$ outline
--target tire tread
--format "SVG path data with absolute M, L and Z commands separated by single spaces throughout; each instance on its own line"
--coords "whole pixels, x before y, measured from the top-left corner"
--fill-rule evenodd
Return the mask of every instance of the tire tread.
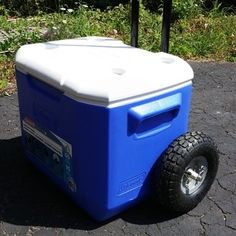
M 185 209 L 179 205 L 178 199 L 176 191 L 176 187 L 179 183 L 180 180 L 179 177 L 184 171 L 184 163 L 186 163 L 186 159 L 197 146 L 206 145 L 210 147 L 218 153 L 217 147 L 214 142 L 209 136 L 202 132 L 197 131 L 193 132 L 189 132 L 183 135 L 182 135 L 171 144 L 161 158 L 160 162 L 159 162 L 155 177 L 157 181 L 156 182 L 156 194 L 158 202 L 166 208 L 173 210 L 171 211 L 181 212 L 190 210 L 187 205 Z

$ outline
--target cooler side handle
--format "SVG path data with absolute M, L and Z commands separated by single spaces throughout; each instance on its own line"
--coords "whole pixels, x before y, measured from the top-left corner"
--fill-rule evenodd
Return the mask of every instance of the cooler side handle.
M 167 129 L 171 127 L 172 122 L 179 112 L 182 103 L 182 99 L 181 92 L 173 95 L 160 99 L 156 101 L 137 106 L 130 109 L 128 113 L 128 131 L 129 135 L 135 135 L 135 138 L 142 138 L 154 135 Z

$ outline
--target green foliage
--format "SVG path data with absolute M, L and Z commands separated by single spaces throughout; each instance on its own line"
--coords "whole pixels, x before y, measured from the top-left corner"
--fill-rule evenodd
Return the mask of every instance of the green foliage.
M 212 17 L 208 17 L 201 15 L 197 18 L 186 21 L 187 20 L 180 20 L 176 25 L 172 33 L 171 37 L 176 39 L 171 41 L 171 45 L 172 53 L 176 54 L 181 55 L 186 58 L 196 59 L 199 58 L 213 60 L 221 60 L 236 61 L 236 36 L 233 29 L 236 29 L 236 16 L 230 16 L 226 17 L 220 15 Z
M 7 16 L 8 15 L 8 11 L 4 5 L 0 5 L 0 15 L 5 16 Z
M 201 2 L 202 1 L 196 0 L 184 0 L 186 1 L 180 0 L 174 0 L 173 3 L 173 18 L 178 19 L 182 19 L 190 17 L 188 16 L 194 17 L 202 13 Z
M 236 7 L 236 1 L 234 0 L 201 0 L 203 4 L 204 7 L 210 9 L 214 8 L 216 4 L 217 5 L 220 5 L 222 10 L 222 8 L 226 8 L 230 9 L 228 8 L 235 9 Z
M 89 5 L 90 6 L 92 6 L 104 9 L 109 6 L 116 6 L 120 4 L 124 4 L 129 2 L 129 0 L 85 0 L 81 1 Z
M 25 18 L 16 18 L 8 17 L 6 11 L 5 16 L 0 16 L 0 52 L 4 52 L 9 57 L 13 56 L 18 48 L 24 44 L 53 40 L 91 35 L 104 35 L 118 38 L 128 43 L 130 39 L 130 5 L 125 5 L 120 5 L 112 8 L 108 8 L 104 11 L 89 8 L 85 5 L 81 5 L 71 13 L 67 12 L 66 15 L 64 12 L 49 14 L 41 14 L 37 16 Z M 173 45 L 171 48 L 173 52 L 179 55 L 187 57 L 197 57 L 197 55 L 210 57 L 214 52 L 217 53 L 222 46 L 229 48 L 236 44 L 234 33 L 236 26 L 235 16 L 226 16 L 219 8 L 218 4 L 208 13 L 199 10 L 199 5 L 194 4 L 195 0 L 187 0 L 181 4 L 182 0 L 176 0 L 175 5 L 176 13 L 179 8 L 179 20 L 173 23 L 172 30 L 171 44 Z M 139 41 L 140 47 L 154 51 L 158 51 L 160 42 L 161 20 L 161 16 L 146 10 L 141 4 L 140 15 L 140 33 Z
M 20 16 L 36 15 L 42 12 L 60 12 L 60 8 L 71 9 L 77 9 L 80 4 L 85 4 L 97 8 L 97 7 L 104 10 L 106 7 L 119 5 L 120 3 L 125 4 L 129 3 L 132 0 L 79 0 L 75 1 L 71 0 L 0 0 L 0 7 L 2 4 L 10 15 L 22 15 Z M 178 18 L 177 19 L 188 16 L 188 15 L 197 14 L 203 9 L 210 9 L 215 8 L 216 3 L 222 7 L 227 8 L 231 7 L 231 9 L 236 8 L 236 0 L 173 0 L 173 11 L 174 19 Z M 148 9 L 153 12 L 159 12 L 163 5 L 163 0 L 140 0 L 147 10 Z M 0 13 L 4 10 L 0 8 Z M 4 12 L 5 15 L 5 9 Z
M 190 18 L 196 17 L 200 14 L 203 14 L 209 12 L 207 11 L 213 12 L 211 11 L 219 12 L 221 11 L 223 6 L 224 6 L 224 11 L 230 9 L 225 7 L 224 1 L 228 1 L 226 0 L 177 0 L 173 0 L 172 7 L 172 19 L 173 21 L 185 18 L 187 18 L 192 17 Z M 145 7 L 153 12 L 161 13 L 161 11 L 163 7 L 163 1 L 165 0 L 143 0 L 143 3 Z
M 0 96 L 9 94 L 8 93 L 8 91 L 10 92 L 14 86 L 11 86 L 15 83 L 14 74 L 14 65 L 13 61 L 4 56 L 2 57 L 0 57 Z
M 0 4 L 4 5 L 8 10 L 11 15 L 25 16 L 32 15 L 36 15 L 43 11 L 44 12 L 48 12 L 59 11 L 60 7 L 64 6 L 72 8 L 76 7 L 77 6 L 79 2 L 74 1 L 70 0 L 0 0 Z
M 8 83 L 9 82 L 5 79 L 1 80 L 0 81 L 0 90 L 4 89 L 7 85 Z
M 75 1 L 71 0 L 0 0 L 0 5 L 3 5 L 8 11 L 11 15 L 26 16 L 32 15 L 36 15 L 42 12 L 48 12 L 46 13 L 55 12 L 60 12 L 61 8 L 70 9 L 77 9 L 79 5 L 84 4 L 94 7 L 96 7 L 104 9 L 108 6 L 113 6 L 118 5 L 121 3 L 127 3 L 130 1 L 128 0 L 79 0 Z M 0 11 L 1 13 L 1 8 Z
M 153 12 L 157 12 L 163 4 L 163 0 L 142 0 L 142 2 L 145 8 L 148 9 Z

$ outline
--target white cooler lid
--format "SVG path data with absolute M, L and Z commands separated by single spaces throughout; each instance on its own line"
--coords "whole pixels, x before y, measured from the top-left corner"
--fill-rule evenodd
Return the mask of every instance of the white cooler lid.
M 183 60 L 178 57 L 164 53 L 154 53 L 131 47 L 118 40 L 101 37 L 84 37 L 86 38 L 73 39 L 26 45 L 20 48 L 16 56 L 16 68 L 26 74 L 30 74 L 74 97 L 108 104 L 158 92 L 191 81 L 194 75 L 191 67 Z

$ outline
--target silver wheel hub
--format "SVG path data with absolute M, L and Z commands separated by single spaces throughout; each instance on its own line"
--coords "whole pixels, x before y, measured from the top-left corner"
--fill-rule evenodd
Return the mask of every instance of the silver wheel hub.
M 205 157 L 201 156 L 194 158 L 188 165 L 185 169 L 184 173 L 181 180 L 181 190 L 184 194 L 189 195 L 195 192 L 200 188 L 204 181 L 206 177 L 208 170 L 208 163 Z

